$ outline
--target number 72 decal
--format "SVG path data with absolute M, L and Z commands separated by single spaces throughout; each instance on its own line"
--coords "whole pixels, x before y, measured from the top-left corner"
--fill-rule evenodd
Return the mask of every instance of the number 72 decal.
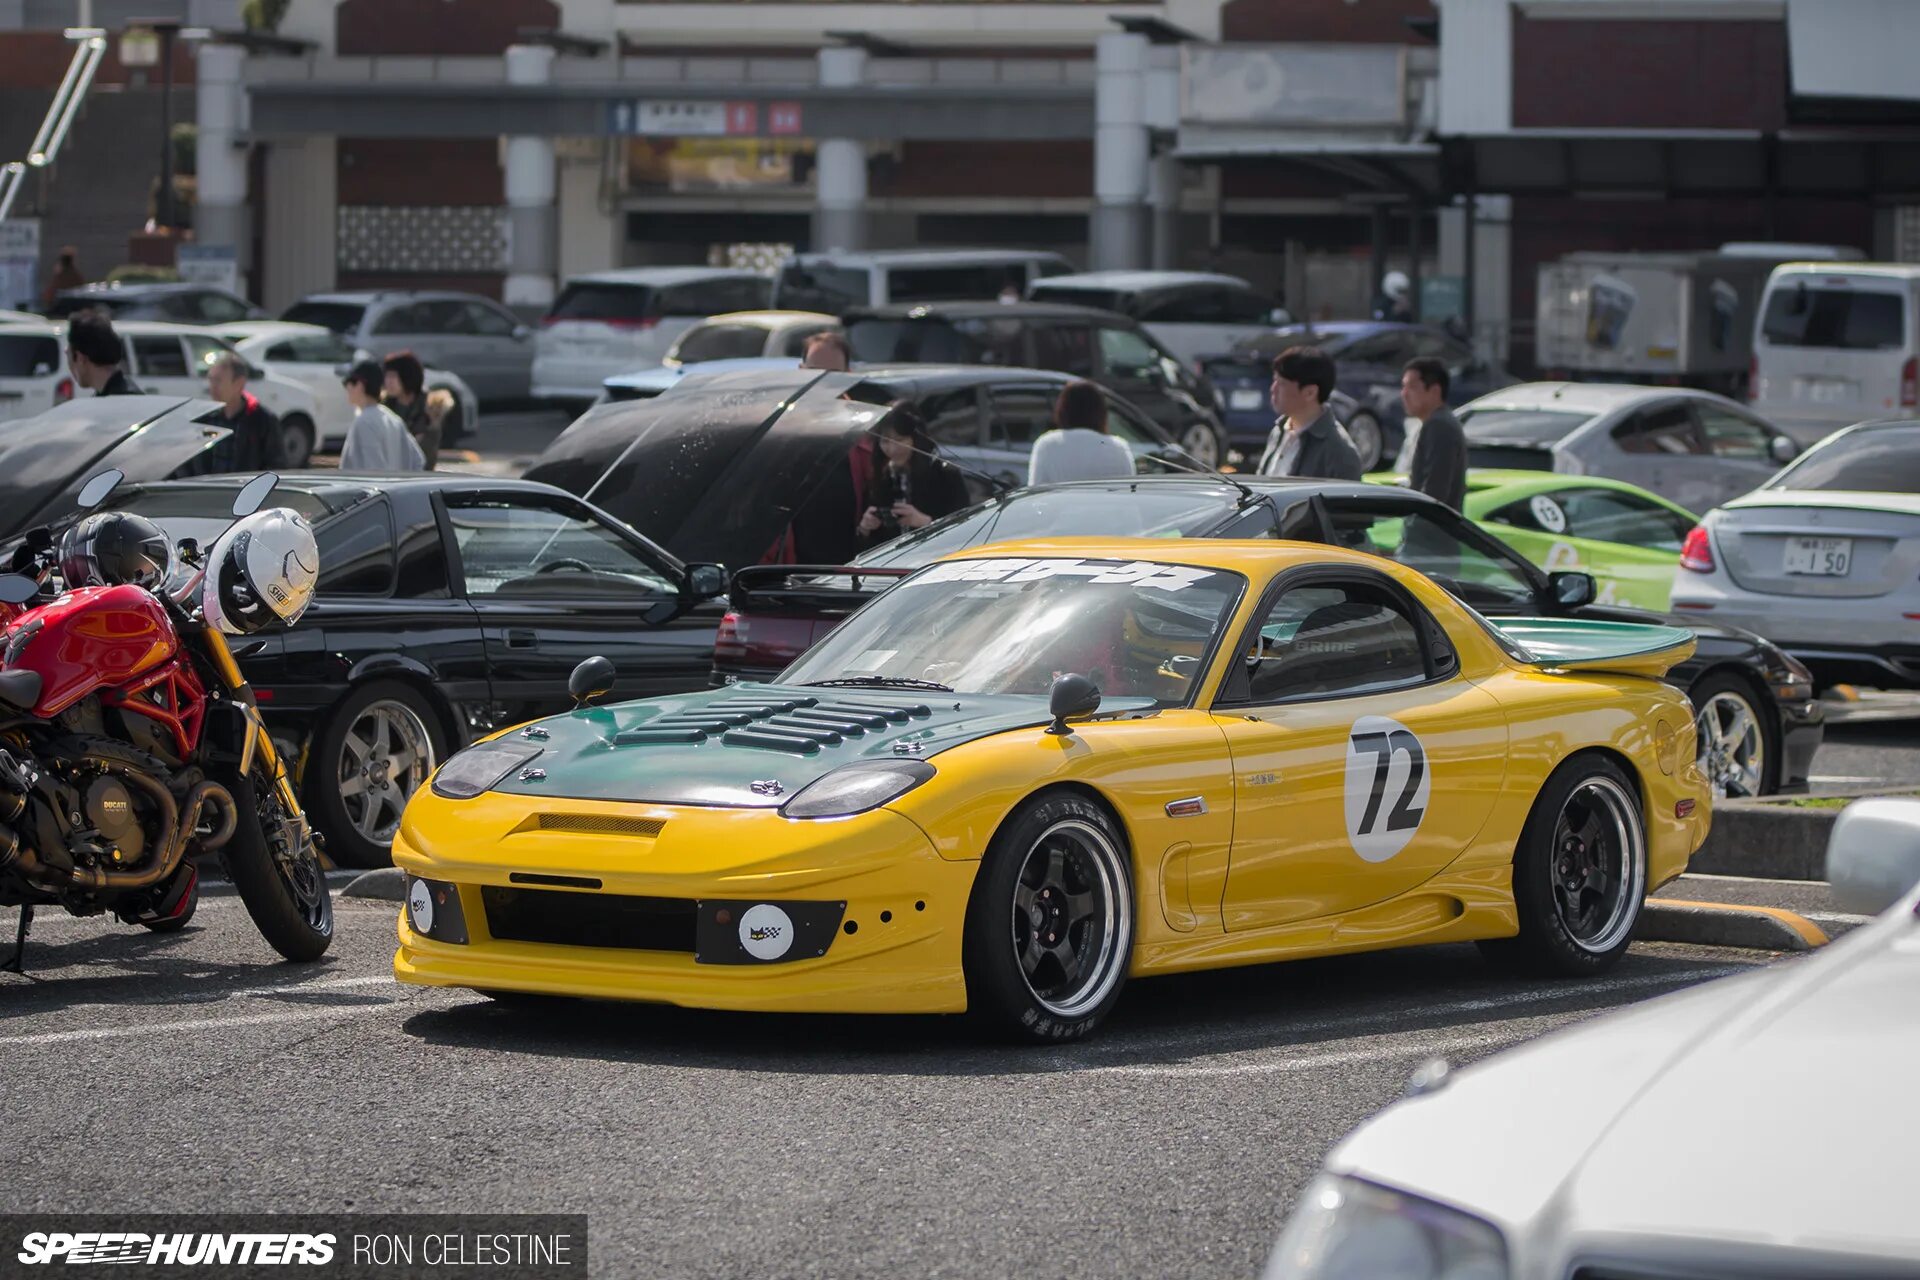
M 1398 854 L 1416 834 L 1430 802 L 1431 780 L 1426 753 L 1418 737 L 1403 725 L 1387 717 L 1368 716 L 1353 722 L 1347 744 L 1345 780 L 1345 815 L 1349 839 L 1356 853 L 1367 862 L 1383 862 Z

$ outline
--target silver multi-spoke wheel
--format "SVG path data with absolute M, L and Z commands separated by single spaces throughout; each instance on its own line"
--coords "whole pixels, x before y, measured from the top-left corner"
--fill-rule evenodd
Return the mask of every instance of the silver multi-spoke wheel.
M 1370 412 L 1357 412 L 1345 425 L 1345 429 L 1359 456 L 1362 471 L 1372 471 L 1383 463 L 1384 436 L 1378 419 Z
M 364 707 L 343 736 L 338 763 L 339 793 L 354 829 L 366 839 L 380 845 L 391 843 L 407 800 L 423 783 L 437 765 L 431 735 L 416 710 L 396 700 L 378 700 Z
M 1716 798 L 1754 797 L 1762 794 L 1766 767 L 1766 737 L 1750 701 L 1732 690 L 1714 693 L 1699 706 L 1696 717 L 1698 764 L 1707 776 Z
M 1217 470 L 1224 461 L 1217 435 L 1207 423 L 1196 421 L 1188 425 L 1181 437 L 1179 443 L 1182 450 L 1203 467 Z
M 1051 824 L 1031 845 L 1015 881 L 1011 909 L 1011 943 L 1021 975 L 1037 1003 L 1059 1018 L 1076 1018 L 1100 1006 L 1121 978 L 1130 940 L 1131 913 L 1127 906 L 1122 856 L 1105 833 L 1090 822 L 1069 818 Z
M 1564 800 L 1554 828 L 1550 870 L 1554 909 L 1574 945 L 1592 954 L 1606 953 L 1619 946 L 1634 926 L 1644 888 L 1645 848 L 1637 809 L 1626 789 L 1612 777 L 1597 774 L 1582 781 Z

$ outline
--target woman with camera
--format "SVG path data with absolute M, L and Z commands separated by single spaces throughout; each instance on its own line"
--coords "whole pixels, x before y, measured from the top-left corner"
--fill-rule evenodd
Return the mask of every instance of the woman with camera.
M 856 541 L 861 551 L 890 540 L 903 532 L 924 527 L 934 520 L 972 505 L 965 479 L 957 469 L 937 456 L 936 446 L 918 415 L 905 405 L 896 404 L 874 429 L 877 445 L 866 491 L 869 504 L 856 526 Z

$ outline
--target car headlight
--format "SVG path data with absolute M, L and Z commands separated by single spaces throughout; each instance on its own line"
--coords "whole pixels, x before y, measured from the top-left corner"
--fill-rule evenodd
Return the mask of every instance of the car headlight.
M 1270 1258 L 1265 1280 L 1453 1280 L 1509 1280 L 1509 1269 L 1504 1237 L 1486 1221 L 1440 1204 L 1353 1179 L 1323 1174 L 1310 1183 Z
M 787 818 L 823 818 L 852 816 L 883 805 L 935 776 L 934 767 L 921 761 L 905 760 L 879 760 L 848 765 L 828 773 L 804 787 L 781 807 L 780 813 Z
M 435 774 L 431 785 L 434 793 L 445 798 L 469 799 L 488 791 L 513 771 L 524 767 L 541 754 L 542 748 L 519 743 L 487 742 L 466 749 L 454 755 Z

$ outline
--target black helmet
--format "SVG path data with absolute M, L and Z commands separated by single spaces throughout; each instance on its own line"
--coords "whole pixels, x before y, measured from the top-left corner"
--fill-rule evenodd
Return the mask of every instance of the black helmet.
M 153 589 L 164 585 L 176 569 L 173 543 L 159 525 L 144 517 L 124 511 L 109 511 L 89 515 L 66 532 L 60 546 L 60 573 L 68 590 L 84 586 L 131 584 Z

